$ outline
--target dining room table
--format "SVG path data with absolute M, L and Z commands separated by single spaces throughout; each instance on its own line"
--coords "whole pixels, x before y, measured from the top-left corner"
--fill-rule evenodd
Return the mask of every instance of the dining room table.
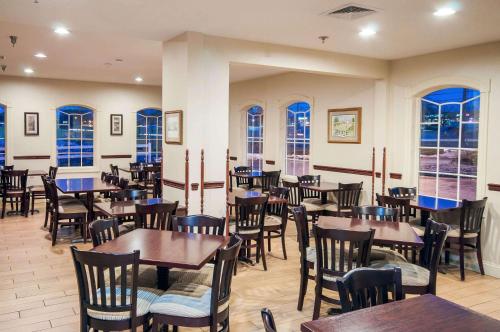
M 388 303 L 320 319 L 301 323 L 301 332 L 356 332 L 360 331 L 381 332 L 395 331 L 415 332 L 442 331 L 465 332 L 474 331 L 489 332 L 500 331 L 500 321 L 431 294 L 427 294 L 407 299 Z
M 108 217 L 113 217 L 122 218 L 131 217 L 135 216 L 136 212 L 136 205 L 149 205 L 166 203 L 167 204 L 174 202 L 161 198 L 149 198 L 147 199 L 135 200 L 117 201 L 113 202 L 109 201 L 99 202 L 94 203 L 94 209 L 102 213 Z M 186 207 L 178 205 L 175 215 L 178 216 L 183 216 L 187 215 Z
M 164 290 L 168 289 L 168 285 L 169 269 L 175 268 L 195 270 L 199 270 L 214 257 L 218 249 L 224 247 L 228 244 L 230 238 L 227 236 L 200 234 L 173 231 L 169 231 L 146 229 L 136 229 L 93 248 L 92 250 L 97 252 L 117 254 L 128 253 L 138 250 L 140 251 L 139 264 L 157 266 L 158 288 Z
M 248 179 L 248 189 L 252 189 L 254 186 L 254 179 L 262 178 L 266 176 L 265 175 L 263 171 L 253 170 L 249 172 L 235 172 L 233 175 L 234 177 L 239 178 Z
M 321 198 L 321 204 L 324 204 L 323 205 L 328 203 L 328 193 L 333 193 L 335 194 L 339 189 L 339 185 L 338 183 L 328 182 L 320 182 L 318 183 L 300 183 L 299 186 L 304 189 L 307 189 L 311 191 L 319 193 Z
M 421 226 L 425 226 L 426 222 L 429 218 L 431 213 L 437 213 L 444 212 L 459 208 L 462 206 L 461 202 L 453 200 L 420 195 L 410 198 L 410 208 L 420 210 L 421 220 Z

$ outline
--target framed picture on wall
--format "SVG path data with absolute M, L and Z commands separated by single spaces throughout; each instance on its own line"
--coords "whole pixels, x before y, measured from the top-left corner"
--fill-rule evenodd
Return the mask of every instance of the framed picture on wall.
M 38 136 L 39 134 L 39 113 L 25 112 L 24 115 L 24 135 L 27 136 Z
M 110 117 L 110 134 L 113 136 L 119 136 L 123 135 L 123 115 L 121 114 L 111 114 Z
M 183 119 L 182 115 L 183 115 L 181 110 L 165 112 L 165 143 L 170 144 L 182 144 L 183 140 Z
M 342 143 L 361 144 L 362 107 L 358 107 L 356 108 L 333 109 L 328 110 L 328 143 Z

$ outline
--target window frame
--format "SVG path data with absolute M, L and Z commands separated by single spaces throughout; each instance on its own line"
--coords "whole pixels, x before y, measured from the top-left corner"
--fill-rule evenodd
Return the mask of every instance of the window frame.
M 257 170 L 263 170 L 264 162 L 264 136 L 265 127 L 264 123 L 265 119 L 264 114 L 265 112 L 262 106 L 254 104 L 246 108 L 245 115 L 245 137 L 246 137 L 245 141 L 246 161 L 248 166 L 252 167 L 252 169 Z M 256 136 L 250 138 L 248 135 L 249 127 L 249 117 L 260 117 L 260 133 L 259 137 L 254 137 Z M 259 155 L 261 159 L 257 158 L 254 159 L 255 153 L 252 153 L 252 162 L 250 162 L 248 147 L 249 143 L 259 143 L 261 152 Z M 259 115 L 253 115 L 249 112 L 254 108 L 260 108 L 261 114 Z M 253 168 L 253 160 L 260 160 L 258 169 Z
M 0 162 L 0 166 L 5 166 L 7 163 L 7 113 L 7 105 L 0 102 L 0 107 L 3 111 L 3 122 L 4 123 L 0 122 L 0 126 L 4 125 L 3 126 L 3 132 L 4 134 L 2 138 L 0 135 L 0 140 L 3 140 L 4 144 L 4 149 L 3 153 L 1 152 L 0 151 L 0 156 L 3 155 L 3 165 L 1 161 Z
M 135 154 L 136 152 L 135 161 L 140 163 L 139 156 L 145 153 L 139 153 L 139 141 L 145 140 L 146 142 L 145 147 L 146 145 L 146 158 L 145 163 L 151 163 L 156 162 L 151 158 L 152 153 L 158 154 L 162 159 L 163 155 L 163 149 L 162 145 L 163 141 L 163 113 L 161 109 L 153 107 L 149 108 L 144 108 L 136 112 L 136 116 L 135 123 L 136 130 L 135 141 L 136 143 Z M 149 118 L 155 118 L 156 122 L 156 133 L 153 134 L 157 135 L 157 139 L 150 139 L 149 137 L 150 133 L 148 133 L 148 124 Z M 144 117 L 146 122 L 145 127 L 145 138 L 138 138 L 139 134 L 139 130 L 138 117 L 140 116 Z M 140 113 L 148 110 L 154 110 L 159 112 L 159 116 L 143 115 Z M 151 151 L 148 147 L 148 142 L 152 141 L 156 141 L 157 151 Z
M 307 142 L 309 146 L 309 152 L 307 160 L 307 163 L 303 162 L 302 172 L 301 174 L 308 174 L 311 166 L 311 154 L 312 124 L 313 113 L 312 111 L 313 107 L 312 102 L 306 99 L 300 99 L 292 101 L 286 104 L 284 108 L 284 166 L 285 174 L 290 175 L 299 175 L 295 171 L 294 173 L 290 172 L 288 168 L 288 162 L 291 161 L 295 164 L 295 162 L 299 161 L 303 161 L 306 159 L 288 158 L 288 145 L 289 143 L 293 144 L 294 148 L 294 156 L 298 156 L 295 152 L 297 144 L 302 143 L 305 147 Z M 308 120 L 309 118 L 309 125 L 304 127 L 309 129 L 309 138 L 300 139 L 301 142 L 297 142 L 297 138 L 295 134 L 296 129 L 297 113 L 309 113 Z M 290 125 L 288 123 L 288 114 L 291 110 L 288 108 L 298 103 L 306 103 L 309 107 L 308 111 L 298 112 L 294 113 L 294 137 L 289 139 L 288 135 L 288 129 Z M 294 165 L 293 170 L 297 169 Z M 302 154 L 302 156 L 306 156 L 306 154 Z M 303 130 L 306 132 L 306 129 Z

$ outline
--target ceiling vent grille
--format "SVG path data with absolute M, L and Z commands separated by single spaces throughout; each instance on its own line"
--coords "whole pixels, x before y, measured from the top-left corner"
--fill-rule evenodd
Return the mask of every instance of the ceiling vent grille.
M 377 11 L 374 9 L 364 7 L 354 4 L 348 4 L 332 10 L 326 11 L 323 15 L 349 20 L 354 20 L 374 13 Z

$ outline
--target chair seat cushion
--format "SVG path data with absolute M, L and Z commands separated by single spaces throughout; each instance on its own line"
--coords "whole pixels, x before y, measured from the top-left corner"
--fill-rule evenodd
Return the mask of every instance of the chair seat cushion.
M 264 223 L 264 226 L 280 226 L 282 223 L 282 218 L 278 216 L 274 215 L 266 215 Z
M 255 234 L 259 233 L 259 229 L 252 229 L 250 230 L 240 230 L 239 229 L 238 234 Z M 229 230 L 230 233 L 236 233 L 236 225 L 232 224 L 234 225 L 230 225 Z
M 324 206 L 320 204 L 316 204 L 304 201 L 300 204 L 305 207 L 307 212 L 320 212 L 325 210 L 325 206 Z
M 162 294 L 161 290 L 150 288 L 145 288 L 139 287 L 137 294 L 137 309 L 136 313 L 137 317 L 143 316 L 149 312 L 151 304 Z M 124 320 L 130 318 L 130 311 L 116 312 L 106 312 L 89 309 L 86 310 L 89 316 L 96 319 L 113 321 Z M 119 305 L 121 300 L 121 289 L 117 287 L 116 290 L 116 297 L 117 305 Z M 109 288 L 106 288 L 106 303 L 109 304 L 111 303 L 111 293 Z M 127 288 L 126 293 L 126 303 L 130 305 L 130 300 L 131 290 Z M 98 299 L 98 303 L 100 303 L 100 293 L 98 290 L 97 295 Z
M 21 195 L 25 192 L 23 190 L 17 189 L 7 189 L 6 191 L 7 195 Z
M 316 261 L 316 250 L 315 248 L 310 246 L 306 248 L 306 260 L 310 262 L 315 263 Z
M 85 215 L 88 211 L 86 207 L 83 204 L 79 203 L 76 203 L 72 204 L 63 204 L 59 205 L 58 209 L 59 213 L 72 213 L 70 214 L 77 213 L 85 213 Z
M 169 284 L 179 283 L 183 284 L 187 284 L 191 283 L 196 284 L 203 285 L 211 287 L 214 267 L 214 265 L 208 262 L 203 268 L 199 270 L 195 270 L 181 269 L 174 268 L 169 271 Z
M 152 314 L 161 314 L 180 317 L 195 318 L 205 317 L 210 315 L 210 305 L 212 289 L 208 286 L 191 283 L 186 284 L 180 283 L 176 283 L 171 286 L 163 295 L 156 299 L 149 309 Z M 218 312 L 221 312 L 227 308 L 229 304 L 229 301 L 218 308 Z
M 31 193 L 40 194 L 45 194 L 45 189 L 43 185 L 33 185 L 35 186 L 31 186 L 28 188 Z
M 461 237 L 460 236 L 460 228 L 455 226 L 451 226 L 451 227 L 447 234 L 448 237 L 457 238 Z M 478 236 L 478 233 L 464 233 L 464 238 L 474 238 Z
M 397 262 L 407 262 L 407 261 L 406 257 L 402 254 L 396 251 L 389 248 L 374 246 L 372 246 L 370 254 L 370 261 L 381 261 L 381 260 Z
M 389 268 L 400 267 L 402 272 L 402 282 L 403 286 L 426 286 L 429 284 L 430 276 L 430 271 L 427 269 L 418 265 L 406 262 L 384 261 L 375 261 L 369 266 L 375 268 Z
M 135 223 L 134 221 L 130 221 L 128 222 L 124 222 L 118 226 L 119 232 L 121 234 L 129 232 L 135 229 Z

